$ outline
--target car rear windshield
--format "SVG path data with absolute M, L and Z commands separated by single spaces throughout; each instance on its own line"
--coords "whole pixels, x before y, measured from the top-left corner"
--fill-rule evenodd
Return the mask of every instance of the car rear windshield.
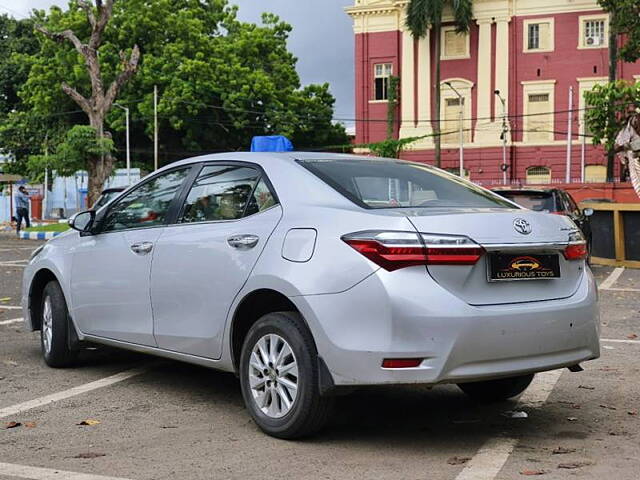
M 461 208 L 467 207 L 478 208 L 514 208 L 512 204 L 485 190 L 438 169 L 420 164 L 393 160 L 355 159 L 353 160 L 301 160 L 299 163 L 353 202 L 366 208 L 380 209 L 389 208 L 442 207 Z
M 555 211 L 555 204 L 553 196 L 550 192 L 500 192 L 501 195 L 526 208 L 534 211 L 543 212 L 551 212 Z

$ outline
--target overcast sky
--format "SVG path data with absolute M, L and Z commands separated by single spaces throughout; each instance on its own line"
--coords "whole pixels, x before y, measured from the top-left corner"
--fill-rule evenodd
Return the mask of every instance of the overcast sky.
M 290 49 L 298 58 L 298 70 L 303 84 L 328 82 L 337 101 L 335 110 L 337 118 L 354 118 L 354 43 L 351 19 L 343 12 L 343 7 L 354 4 L 353 0 L 229 0 L 240 6 L 239 14 L 241 19 L 246 21 L 259 22 L 262 11 L 269 11 L 275 13 L 294 27 L 290 39 Z M 26 16 L 34 8 L 46 8 L 54 4 L 66 6 L 67 0 L 0 0 L 0 12 Z

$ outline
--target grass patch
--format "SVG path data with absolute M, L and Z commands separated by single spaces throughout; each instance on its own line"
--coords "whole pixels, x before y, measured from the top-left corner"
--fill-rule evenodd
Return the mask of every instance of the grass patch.
M 26 232 L 64 232 L 70 228 L 68 224 L 64 223 L 54 223 L 56 224 L 51 224 L 39 226 L 35 226 L 24 230 Z

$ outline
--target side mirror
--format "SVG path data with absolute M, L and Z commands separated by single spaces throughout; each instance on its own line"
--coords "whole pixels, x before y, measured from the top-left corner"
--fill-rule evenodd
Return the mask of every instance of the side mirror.
M 85 234 L 90 233 L 91 228 L 93 225 L 95 218 L 95 211 L 91 210 L 80 212 L 71 217 L 68 222 L 69 226 L 73 229 Z
M 591 208 L 586 208 L 583 210 L 583 214 L 587 217 L 590 217 L 594 215 L 594 210 Z

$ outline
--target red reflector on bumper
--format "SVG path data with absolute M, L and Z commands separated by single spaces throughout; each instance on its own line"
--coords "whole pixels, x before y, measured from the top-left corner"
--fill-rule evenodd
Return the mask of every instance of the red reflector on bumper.
M 421 364 L 423 359 L 384 359 L 382 363 L 382 368 L 396 369 L 403 368 L 413 368 L 417 367 Z

